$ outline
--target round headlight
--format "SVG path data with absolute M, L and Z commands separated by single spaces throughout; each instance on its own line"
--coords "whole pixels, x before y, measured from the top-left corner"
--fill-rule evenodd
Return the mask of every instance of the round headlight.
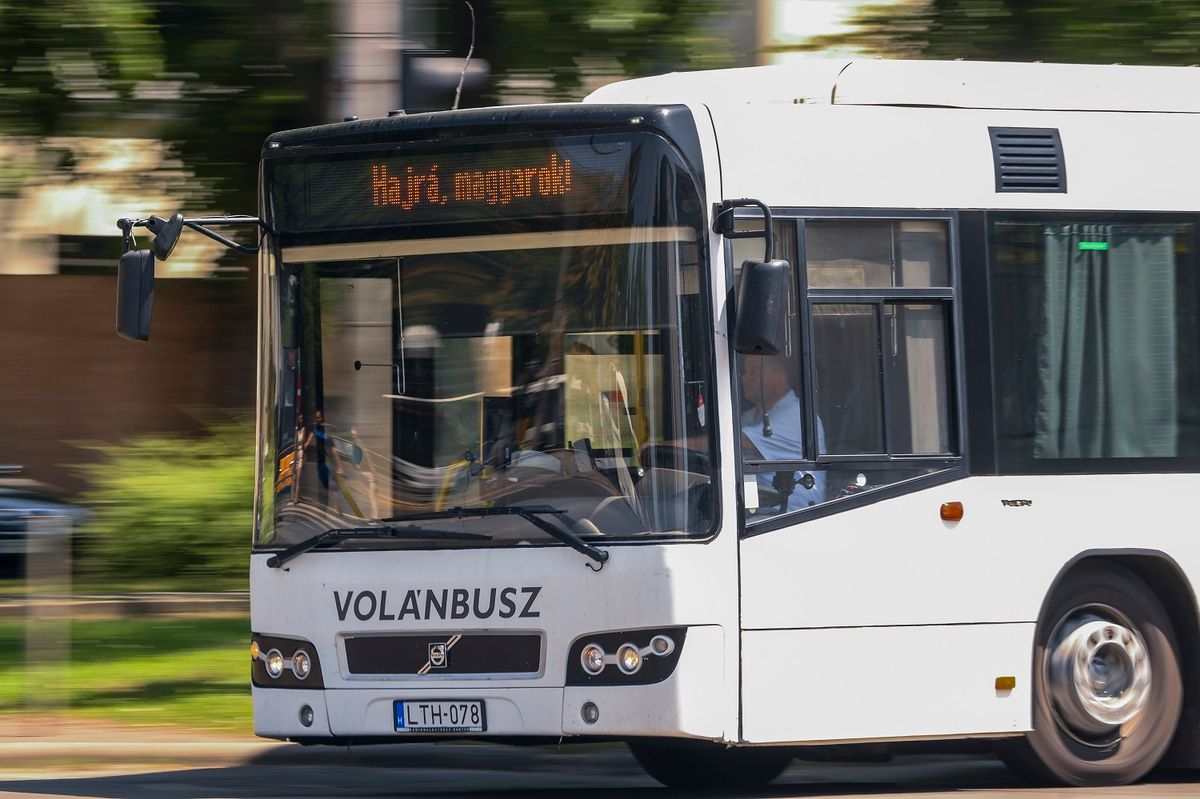
M 295 677 L 301 680 L 305 679 L 309 674 L 311 670 L 311 661 L 309 655 L 303 650 L 297 650 L 292 657 L 292 671 Z
M 596 644 L 588 644 L 583 649 L 581 655 L 581 661 L 584 671 L 591 675 L 597 675 L 602 672 L 605 666 L 605 654 L 602 648 Z
M 268 675 L 273 678 L 280 677 L 284 669 L 284 659 L 281 652 L 277 649 L 272 649 L 267 653 L 267 657 L 265 665 Z
M 642 657 L 638 647 L 630 643 L 625 643 L 617 650 L 617 660 L 618 666 L 622 672 L 628 675 L 632 675 L 638 671 L 642 664 Z
M 659 634 L 653 637 L 650 642 L 650 647 L 654 654 L 660 656 L 665 656 L 672 653 L 675 646 L 672 639 L 664 635 Z

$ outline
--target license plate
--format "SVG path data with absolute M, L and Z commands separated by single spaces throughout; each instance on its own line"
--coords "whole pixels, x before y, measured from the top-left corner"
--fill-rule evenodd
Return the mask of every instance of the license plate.
M 487 730 L 486 723 L 485 705 L 483 700 L 427 700 L 415 701 L 395 700 L 394 705 L 394 723 L 396 732 L 445 733 L 470 732 L 483 732 Z

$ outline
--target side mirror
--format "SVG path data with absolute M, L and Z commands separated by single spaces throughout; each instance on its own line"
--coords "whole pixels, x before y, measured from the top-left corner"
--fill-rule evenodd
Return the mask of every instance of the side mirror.
M 787 261 L 778 259 L 765 261 L 747 261 L 743 263 L 738 289 L 733 346 L 737 353 L 749 355 L 775 355 L 780 351 L 784 336 L 784 324 L 787 316 L 790 266 Z
M 117 333 L 128 339 L 146 341 L 149 337 L 153 299 L 154 269 L 155 256 L 152 250 L 141 251 L 133 250 L 122 255 L 119 262 L 117 288 Z

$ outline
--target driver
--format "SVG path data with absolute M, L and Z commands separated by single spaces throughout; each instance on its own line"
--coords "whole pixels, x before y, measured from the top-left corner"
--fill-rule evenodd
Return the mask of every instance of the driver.
M 742 398 L 752 406 L 741 416 L 743 460 L 803 460 L 803 418 L 801 406 L 795 387 L 794 369 L 790 368 L 791 359 L 784 356 L 744 356 L 741 365 Z M 794 509 L 809 506 L 825 500 L 825 476 L 819 472 L 808 472 L 815 480 L 813 487 L 807 490 L 800 481 L 805 473 L 799 472 L 792 476 L 796 481 L 790 495 L 783 497 L 785 504 L 772 509 L 764 504 L 764 509 L 769 513 L 780 512 L 783 507 Z M 788 493 L 788 473 L 762 472 L 757 475 L 760 486 L 771 490 L 769 496 Z M 823 446 L 823 429 L 818 418 L 818 444 Z

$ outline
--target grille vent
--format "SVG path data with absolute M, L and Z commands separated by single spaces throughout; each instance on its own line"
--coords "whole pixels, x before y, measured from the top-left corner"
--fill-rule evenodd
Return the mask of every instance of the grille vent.
M 1064 156 L 1058 129 L 1036 128 L 1007 128 L 989 127 L 995 170 L 997 192 L 1052 192 L 1063 193 L 1067 192 Z

